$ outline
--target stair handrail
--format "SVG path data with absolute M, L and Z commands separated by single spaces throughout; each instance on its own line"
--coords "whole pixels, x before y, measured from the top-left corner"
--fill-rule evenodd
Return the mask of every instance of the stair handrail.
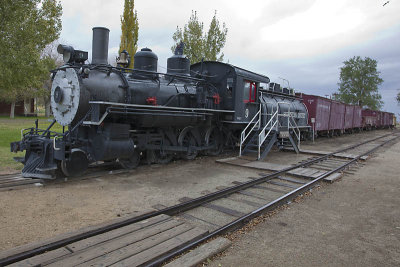
M 249 137 L 251 133 L 255 128 L 256 126 L 259 128 L 260 128 L 260 124 L 261 118 L 260 120 L 261 110 L 261 104 L 258 106 L 260 107 L 258 111 L 244 129 L 241 133 L 241 138 L 239 156 L 243 155 L 242 154 L 242 147 L 247 138 Z M 247 130 L 253 122 L 258 116 L 258 121 L 254 122 L 254 124 L 253 126 L 247 134 L 246 133 Z
M 277 111 L 273 113 L 270 119 L 260 132 L 259 135 L 259 145 L 260 145 L 264 142 L 268 135 L 270 131 L 267 133 L 261 141 L 261 137 L 263 133 L 264 133 L 269 125 L 272 124 L 273 119 L 276 117 L 277 117 L 278 113 L 278 108 Z M 272 130 L 276 124 L 278 120 L 275 120 L 271 128 Z
M 260 159 L 261 150 L 261 146 L 267 138 L 278 122 L 278 121 L 276 118 L 273 123 L 273 119 L 278 116 L 278 108 L 277 111 L 274 113 L 273 114 L 268 122 L 261 131 L 258 136 L 258 159 Z M 270 124 L 271 124 L 271 126 L 268 132 L 262 138 L 262 135 Z
M 295 135 L 296 135 L 298 146 L 299 150 L 300 148 L 300 130 L 296 122 L 295 121 L 293 116 L 290 116 L 291 120 L 292 118 L 292 122 L 290 122 L 290 124 L 294 130 Z M 293 126 L 294 123 L 294 128 Z
M 278 114 L 278 118 L 281 117 L 286 117 L 288 118 L 287 125 L 289 131 L 289 125 L 290 127 L 289 120 L 289 119 L 291 115 L 290 108 L 290 104 L 288 102 L 280 101 L 281 102 L 277 102 L 277 106 L 279 111 L 279 105 L 282 104 L 286 105 L 288 106 L 288 110 L 287 113 L 289 114 L 281 113 L 283 114 Z M 281 126 L 280 122 L 279 125 Z
M 291 128 L 292 129 L 295 134 L 296 135 L 298 148 L 300 148 L 300 130 L 297 124 L 294 120 L 294 117 L 290 111 L 290 104 L 286 102 L 278 102 L 277 104 L 279 108 L 279 104 L 283 104 L 288 105 L 288 109 L 287 114 L 278 114 L 278 119 L 279 117 L 279 116 L 286 117 L 287 117 L 287 126 L 289 133 Z M 280 123 L 280 121 L 278 125 L 279 125 L 282 127 Z

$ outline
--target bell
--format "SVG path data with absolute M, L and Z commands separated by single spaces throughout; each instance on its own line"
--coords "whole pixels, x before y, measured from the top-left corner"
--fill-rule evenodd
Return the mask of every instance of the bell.
M 129 54 L 126 50 L 122 50 L 118 58 L 117 59 L 117 64 L 121 66 L 126 68 L 127 67 L 128 67 L 130 62 L 130 58 Z

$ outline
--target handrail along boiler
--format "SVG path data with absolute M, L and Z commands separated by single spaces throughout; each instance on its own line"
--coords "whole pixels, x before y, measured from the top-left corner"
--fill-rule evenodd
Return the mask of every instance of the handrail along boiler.
M 297 136 L 308 131 L 306 109 L 300 98 L 285 88 L 281 90 L 265 76 L 232 65 L 219 62 L 204 61 L 191 65 L 189 59 L 183 55 L 184 43 L 179 44 L 173 56 L 167 60 L 167 73 L 157 73 L 158 56 L 148 48 L 143 48 L 134 55 L 134 69 L 126 69 L 130 57 L 124 50 L 116 67 L 108 65 L 108 49 L 109 29 L 97 26 L 93 29 L 92 64 L 86 64 L 88 52 L 77 50 L 70 46 L 60 45 L 57 51 L 63 55 L 65 65 L 53 71 L 53 82 L 51 90 L 51 108 L 54 115 L 54 121 L 45 131 L 36 126 L 22 131 L 22 140 L 11 143 L 11 152 L 26 151 L 25 156 L 16 159 L 24 164 L 22 174 L 26 177 L 54 178 L 60 170 L 63 175 L 70 176 L 78 175 L 85 171 L 90 163 L 101 161 L 108 162 L 117 162 L 125 168 L 135 168 L 142 158 L 148 162 L 165 163 L 178 156 L 185 159 L 193 159 L 201 152 L 211 155 L 218 155 L 224 147 L 230 147 L 240 144 L 241 149 L 240 154 L 250 150 L 255 139 L 259 150 L 265 156 L 273 145 L 282 147 L 284 139 L 290 138 L 295 131 Z M 264 138 L 263 144 L 259 142 L 260 131 L 273 132 L 274 138 Z M 55 132 L 50 129 L 56 122 L 63 126 L 63 132 Z M 251 129 L 246 140 L 241 139 L 243 129 Z M 277 121 L 272 128 L 266 123 L 272 119 Z M 279 111 L 280 116 L 272 115 Z M 297 125 L 295 129 L 289 125 Z

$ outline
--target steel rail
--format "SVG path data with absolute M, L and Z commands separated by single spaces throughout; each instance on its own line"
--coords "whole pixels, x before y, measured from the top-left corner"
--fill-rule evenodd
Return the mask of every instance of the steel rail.
M 210 194 L 193 199 L 189 201 L 172 206 L 159 210 L 128 219 L 82 233 L 47 244 L 25 251 L 0 259 L 0 266 L 2 266 L 20 261 L 43 253 L 52 250 L 57 249 L 74 242 L 78 241 L 97 235 L 134 223 L 163 214 L 171 216 L 175 215 L 202 205 L 204 204 L 231 194 L 245 189 L 272 179 L 282 174 L 295 169 L 305 167 L 334 155 L 374 141 L 391 135 L 392 133 L 374 138 L 322 156 L 310 160 L 261 177 L 257 179 L 221 190 Z
M 357 161 L 363 156 L 367 155 L 373 152 L 384 145 L 400 137 L 397 136 L 380 144 L 364 153 L 360 155 L 340 166 L 322 175 L 302 186 L 274 200 L 251 212 L 227 224 L 203 237 L 202 238 L 188 244 L 179 249 L 165 255 L 149 263 L 145 264 L 145 266 L 159 266 L 163 263 L 172 258 L 182 253 L 195 247 L 211 238 L 224 233 L 228 231 L 236 228 L 248 222 L 252 219 L 261 214 L 272 210 L 281 205 L 286 203 L 311 188 L 317 183 L 330 175 L 342 170 Z

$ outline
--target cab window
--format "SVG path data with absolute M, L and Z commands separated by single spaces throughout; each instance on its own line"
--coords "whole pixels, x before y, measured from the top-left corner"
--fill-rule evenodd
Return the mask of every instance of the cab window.
M 227 95 L 228 97 L 232 97 L 233 87 L 233 78 L 228 78 L 227 81 Z
M 243 100 L 244 98 L 244 103 L 252 103 L 256 102 L 257 92 L 257 86 L 255 82 L 249 81 L 244 81 L 244 95 Z

